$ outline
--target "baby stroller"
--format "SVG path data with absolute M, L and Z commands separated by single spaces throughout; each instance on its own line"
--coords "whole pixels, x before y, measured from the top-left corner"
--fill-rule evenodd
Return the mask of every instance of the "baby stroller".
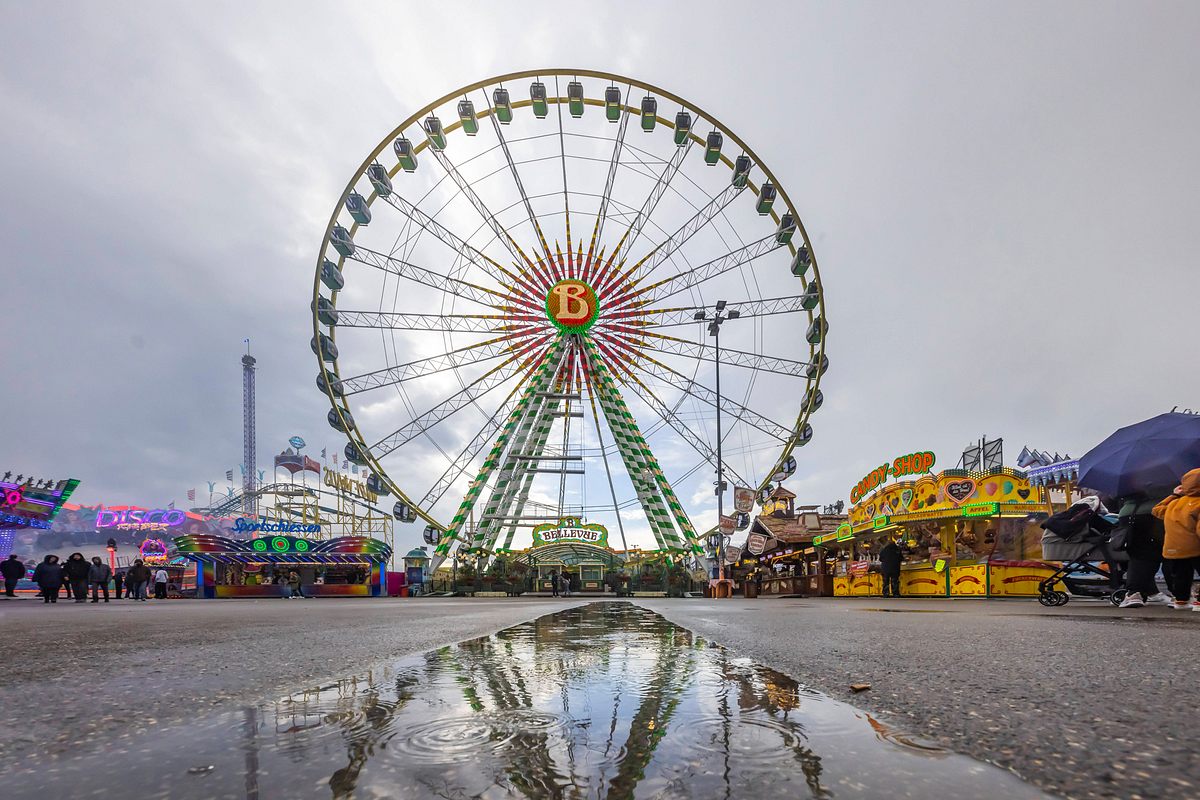
M 1101 514 L 1099 498 L 1088 497 L 1047 519 L 1041 526 L 1045 531 L 1042 537 L 1043 558 L 1049 561 L 1061 562 L 1053 574 L 1039 583 L 1039 603 L 1047 607 L 1065 605 L 1073 595 L 1108 599 L 1113 605 L 1120 605 L 1126 594 L 1122 577 L 1128 557 L 1124 551 L 1115 551 L 1108 545 L 1116 520 Z M 1053 586 L 1061 580 L 1068 592 L 1055 590 Z

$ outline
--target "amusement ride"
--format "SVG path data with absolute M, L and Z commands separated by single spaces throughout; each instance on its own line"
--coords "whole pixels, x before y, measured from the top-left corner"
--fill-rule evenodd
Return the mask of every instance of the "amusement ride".
M 422 520 L 437 563 L 452 554 L 483 560 L 512 550 L 518 530 L 566 521 L 578 527 L 603 522 L 628 550 L 641 548 L 700 563 L 713 554 L 708 535 L 735 523 L 714 511 L 725 502 L 716 481 L 754 490 L 760 497 L 796 467 L 793 452 L 813 437 L 809 417 L 821 406 L 827 324 L 817 263 L 796 207 L 776 176 L 738 135 L 700 107 L 666 90 L 621 75 L 585 70 L 544 70 L 503 75 L 456 89 L 415 112 L 382 139 L 354 171 L 331 215 L 316 261 L 311 310 L 317 386 L 329 398 L 328 424 L 348 437 L 345 458 L 369 470 L 370 490 L 394 498 L 393 514 L 401 523 Z

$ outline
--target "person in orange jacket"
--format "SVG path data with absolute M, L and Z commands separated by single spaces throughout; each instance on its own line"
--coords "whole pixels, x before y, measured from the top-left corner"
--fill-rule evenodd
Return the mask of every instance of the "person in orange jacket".
M 1200 468 L 1187 472 L 1174 492 L 1154 507 L 1152 514 L 1164 522 L 1164 541 L 1163 552 L 1164 560 L 1170 562 L 1170 570 L 1163 570 L 1170 573 L 1171 590 L 1175 598 L 1174 608 L 1181 609 L 1191 606 L 1193 611 L 1200 611 L 1200 603 L 1190 603 L 1191 591 L 1194 575 L 1200 571 Z

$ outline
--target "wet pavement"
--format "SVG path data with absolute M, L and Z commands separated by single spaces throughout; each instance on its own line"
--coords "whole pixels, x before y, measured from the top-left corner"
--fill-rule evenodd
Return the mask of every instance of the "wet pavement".
M 198 710 L 188 722 L 162 726 L 90 754 L 28 755 L 0 769 L 6 797 L 109 797 L 134 787 L 137 798 L 443 797 L 615 797 L 741 798 L 768 791 L 781 796 L 822 798 L 969 797 L 1033 798 L 1046 796 L 1002 770 L 895 732 L 867 713 L 802 686 L 790 678 L 703 639 L 648 610 L 629 603 L 599 603 L 572 608 L 263 703 L 232 709 Z

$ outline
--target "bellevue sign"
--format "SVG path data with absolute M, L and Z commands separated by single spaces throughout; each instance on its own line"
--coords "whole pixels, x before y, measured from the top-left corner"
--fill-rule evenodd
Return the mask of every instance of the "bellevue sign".
M 533 546 L 572 542 L 584 543 L 604 548 L 608 547 L 608 531 L 603 525 L 592 523 L 583 523 L 579 517 L 565 517 L 556 522 L 536 526 L 533 530 Z
M 902 477 L 910 475 L 929 473 L 935 461 L 935 455 L 930 451 L 921 451 L 895 458 L 892 462 L 883 464 L 873 470 L 853 487 L 850 493 L 850 500 L 852 504 L 856 504 L 868 493 L 887 481 L 889 477 Z

